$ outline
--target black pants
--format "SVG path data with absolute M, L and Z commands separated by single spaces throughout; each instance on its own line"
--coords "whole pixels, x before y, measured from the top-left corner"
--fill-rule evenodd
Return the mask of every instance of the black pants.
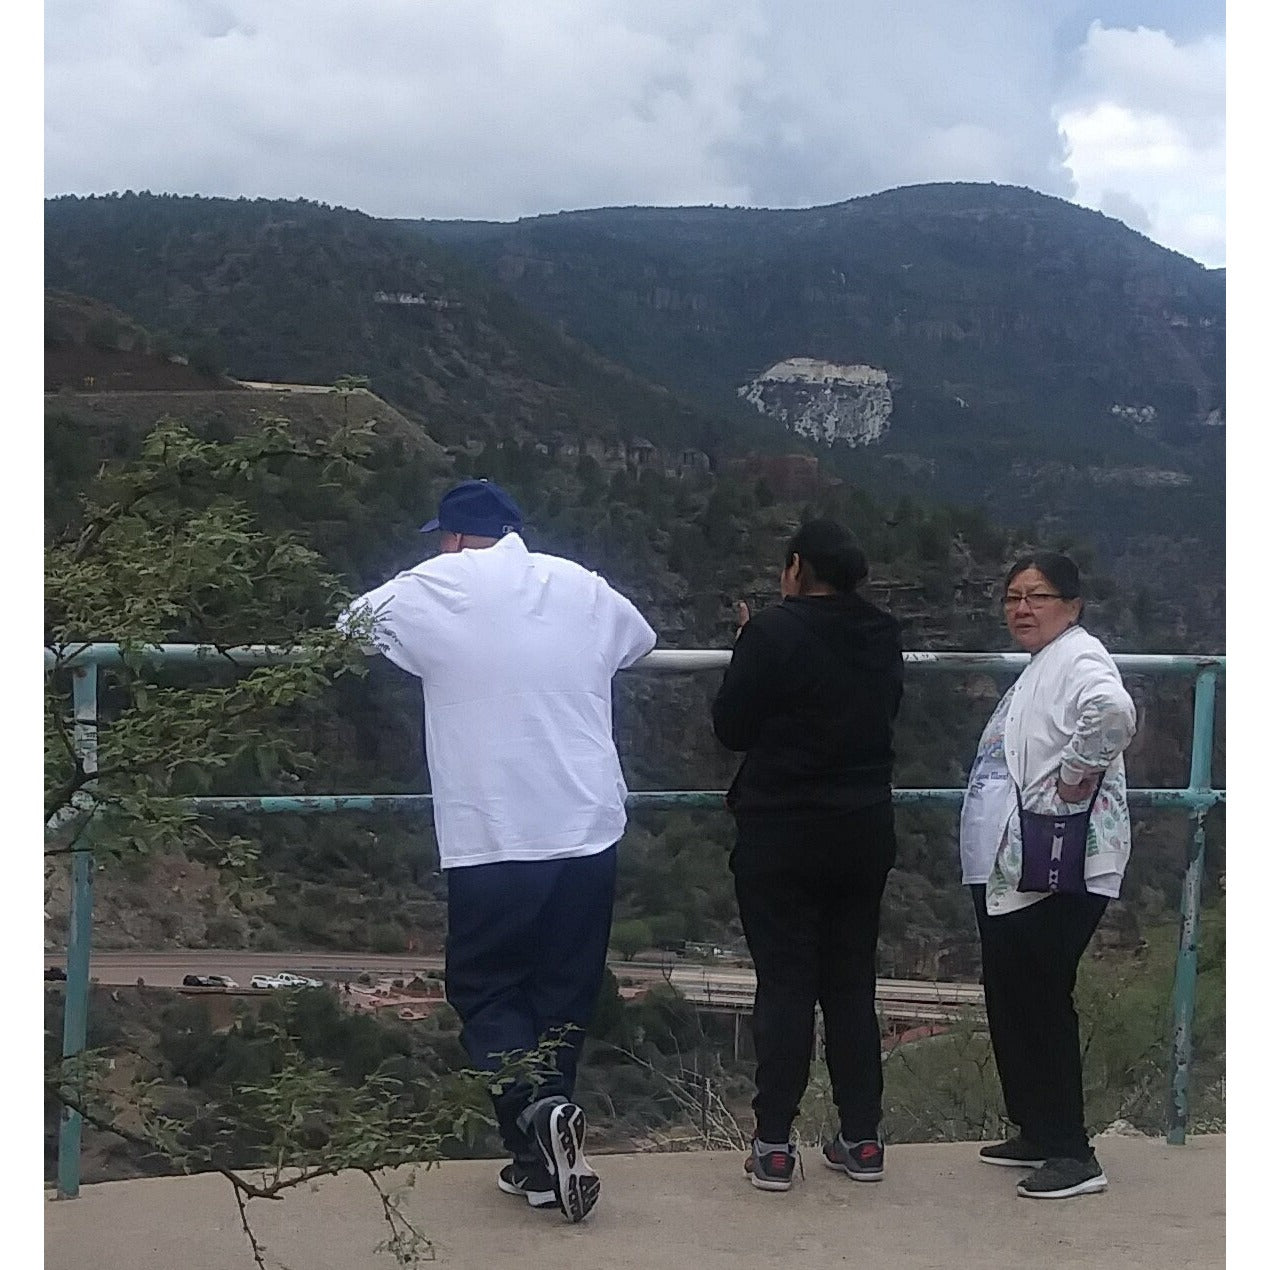
M 1095 895 L 1052 895 L 1024 909 L 993 916 L 987 914 L 984 884 L 970 887 L 981 939 L 985 1002 L 992 1043 L 1008 1117 L 1049 1158 L 1062 1157 L 1086 1160 L 1093 1155 L 1084 1123 L 1083 1080 L 1078 1017 L 1073 1002 L 1077 966 L 1107 906 L 1108 898 Z
M 732 861 L 739 911 L 758 979 L 752 1025 L 757 1062 L 754 1106 L 757 1137 L 766 1142 L 787 1142 L 807 1084 L 813 1051 L 815 1004 L 819 1001 L 824 1019 L 826 1058 L 842 1133 L 851 1142 L 877 1137 L 881 1116 L 882 1074 L 880 1033 L 875 1009 L 876 957 L 881 897 L 896 851 L 892 808 L 889 802 L 851 813 L 778 846 L 767 834 L 755 841 L 742 821 Z
M 553 1095 L 572 1098 L 579 1054 L 603 978 L 614 902 L 616 847 L 594 855 L 559 860 L 495 863 L 448 870 L 448 929 L 446 945 L 446 994 L 463 1023 L 461 1042 L 476 1069 L 499 1072 L 509 1058 L 537 1050 L 544 1038 L 558 1043 L 528 1065 L 525 1075 L 491 1096 L 505 1147 L 516 1159 L 533 1159 L 533 1149 L 517 1118 L 531 1102 Z

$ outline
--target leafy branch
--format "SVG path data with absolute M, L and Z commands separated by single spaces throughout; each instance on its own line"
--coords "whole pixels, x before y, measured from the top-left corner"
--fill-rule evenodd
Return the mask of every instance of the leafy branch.
M 371 619 L 335 624 L 350 596 L 319 554 L 291 531 L 266 532 L 251 507 L 284 494 L 297 463 L 309 470 L 306 487 L 355 488 L 367 475 L 361 464 L 370 429 L 338 427 L 329 436 L 299 437 L 285 420 L 268 418 L 253 433 L 224 442 L 203 441 L 175 420 L 161 421 L 132 463 L 103 465 L 82 501 L 82 521 L 46 547 L 45 643 L 54 653 L 45 693 L 46 856 L 88 850 L 101 859 L 195 846 L 216 860 L 239 895 L 255 878 L 256 847 L 238 837 L 224 838 L 182 809 L 181 798 L 209 792 L 244 769 L 259 779 L 294 782 L 314 764 L 306 738 L 330 710 L 325 696 L 338 677 L 364 673 Z M 443 1140 L 487 1124 L 484 1075 L 457 1076 L 425 1098 L 379 1068 L 354 1085 L 304 1051 L 298 1039 L 292 1001 L 281 1019 L 253 1025 L 246 1043 L 261 1071 L 218 1091 L 192 1115 L 162 1115 L 153 1104 L 154 1082 L 134 1082 L 124 1103 L 108 1090 L 99 1054 L 46 1061 L 46 1094 L 93 1125 L 184 1172 L 212 1170 L 230 1182 L 255 1266 L 265 1270 L 266 1250 L 251 1227 L 250 1204 L 279 1199 L 295 1187 L 351 1169 L 369 1177 L 389 1231 L 383 1247 L 407 1266 L 426 1255 L 428 1242 L 376 1175 L 384 1169 L 437 1161 Z M 94 765 L 81 749 L 82 724 L 67 708 L 67 679 L 85 645 L 97 641 L 118 643 L 122 662 L 99 673 Z M 147 650 L 168 642 L 200 642 L 216 652 L 194 668 L 155 665 Z M 233 649 L 247 643 L 272 645 L 287 652 L 278 664 L 240 666 Z
M 56 655 L 46 681 L 46 822 L 51 828 L 50 854 L 78 851 L 90 820 L 97 849 L 150 851 L 178 843 L 190 833 L 191 820 L 163 800 L 204 790 L 209 774 L 231 769 L 255 758 L 296 775 L 312 765 L 312 756 L 292 740 L 297 720 L 314 712 L 333 678 L 364 672 L 365 620 L 335 631 L 332 620 L 349 596 L 318 555 L 291 533 L 265 533 L 245 502 L 248 487 L 288 464 L 318 465 L 320 478 L 358 483 L 370 429 L 341 427 L 330 437 L 298 438 L 284 419 L 266 418 L 253 433 L 222 444 L 200 440 L 178 422 L 166 418 L 146 440 L 136 463 L 104 467 L 84 499 L 85 525 L 46 550 L 46 642 Z M 115 641 L 123 650 L 123 665 L 103 674 L 97 740 L 101 762 L 97 771 L 87 771 L 64 711 L 64 678 L 85 645 L 99 639 Z M 196 671 L 204 682 L 192 682 L 190 673 L 149 665 L 146 649 L 169 641 L 202 642 L 217 650 L 217 659 Z M 269 642 L 288 651 L 284 665 L 236 668 L 235 644 Z

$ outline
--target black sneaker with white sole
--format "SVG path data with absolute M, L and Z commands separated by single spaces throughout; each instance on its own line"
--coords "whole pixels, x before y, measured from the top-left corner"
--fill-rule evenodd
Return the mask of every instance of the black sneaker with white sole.
M 530 1121 L 536 1143 L 553 1182 L 560 1208 L 570 1222 L 579 1223 L 591 1212 L 599 1198 L 600 1180 L 585 1158 L 583 1149 L 586 1130 L 585 1112 L 572 1102 L 542 1103 L 535 1111 Z
M 497 1184 L 503 1192 L 524 1198 L 531 1208 L 557 1207 L 557 1198 L 551 1177 L 543 1165 L 537 1161 L 531 1162 L 513 1161 L 501 1169 Z
M 1070 1158 L 1053 1158 L 1017 1184 L 1017 1193 L 1022 1197 L 1045 1199 L 1062 1199 L 1107 1190 L 1108 1181 L 1095 1157 L 1085 1160 Z
M 884 1148 L 880 1139 L 869 1139 L 858 1142 L 847 1142 L 840 1133 L 835 1139 L 823 1146 L 823 1160 L 828 1167 L 844 1173 L 855 1181 L 878 1181 L 884 1177 Z
M 760 1151 L 757 1141 L 752 1141 L 751 1151 L 744 1164 L 744 1168 L 754 1188 L 771 1191 L 787 1191 L 791 1188 L 794 1170 L 797 1162 L 797 1152 L 792 1146 Z
M 1020 1135 L 1001 1142 L 980 1148 L 979 1159 L 986 1164 L 1011 1167 L 1041 1168 L 1046 1162 L 1046 1156 L 1043 1151 Z

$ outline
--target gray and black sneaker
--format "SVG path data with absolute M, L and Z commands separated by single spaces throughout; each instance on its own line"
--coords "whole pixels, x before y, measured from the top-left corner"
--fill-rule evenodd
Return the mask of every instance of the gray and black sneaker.
M 1108 1182 L 1096 1158 L 1091 1156 L 1087 1161 L 1070 1158 L 1056 1158 L 1048 1160 L 1043 1166 L 1017 1184 L 1017 1193 L 1023 1197 L 1043 1199 L 1060 1199 L 1107 1190 Z
M 514 1160 L 500 1170 L 497 1185 L 503 1192 L 524 1198 L 532 1208 L 557 1207 L 557 1198 L 551 1177 L 544 1165 L 537 1161 L 530 1162 Z
M 530 1120 L 534 1138 L 545 1167 L 553 1182 L 560 1208 L 570 1222 L 581 1222 L 594 1207 L 600 1195 L 600 1180 L 585 1158 L 583 1150 L 586 1127 L 585 1112 L 573 1102 L 543 1102 L 535 1110 Z
M 822 1148 L 824 1161 L 828 1167 L 847 1174 L 851 1179 L 859 1181 L 880 1181 L 884 1175 L 884 1148 L 881 1140 L 877 1138 L 854 1142 L 847 1141 L 840 1134 Z
M 978 1154 L 983 1163 L 999 1166 L 1041 1168 L 1046 1162 L 1045 1153 L 1019 1134 L 1002 1142 L 983 1147 Z
M 796 1150 L 791 1146 L 761 1152 L 756 1139 L 745 1162 L 744 1168 L 755 1188 L 771 1191 L 788 1191 L 791 1187 L 797 1156 Z

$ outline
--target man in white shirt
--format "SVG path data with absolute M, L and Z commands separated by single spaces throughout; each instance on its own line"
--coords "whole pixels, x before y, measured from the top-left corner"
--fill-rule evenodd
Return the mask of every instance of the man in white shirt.
M 598 1200 L 599 1181 L 582 1152 L 586 1116 L 572 1100 L 579 1051 L 603 977 L 614 898 L 617 841 L 624 832 L 626 787 L 612 735 L 611 690 L 613 675 L 651 651 L 657 637 L 633 605 L 598 576 L 570 561 L 528 551 L 521 537 L 522 516 L 511 496 L 491 482 L 472 480 L 449 491 L 423 532 L 440 531 L 440 553 L 354 601 L 349 612 L 368 606 L 375 616 L 374 643 L 390 660 L 423 681 L 425 734 L 440 862 L 448 882 L 447 997 L 463 1021 L 462 1042 L 475 1066 L 496 1073 L 511 1055 L 537 1053 L 514 1083 L 491 1094 L 510 1163 L 501 1171 L 498 1186 L 538 1207 L 559 1206 L 570 1221 L 581 1221 Z

